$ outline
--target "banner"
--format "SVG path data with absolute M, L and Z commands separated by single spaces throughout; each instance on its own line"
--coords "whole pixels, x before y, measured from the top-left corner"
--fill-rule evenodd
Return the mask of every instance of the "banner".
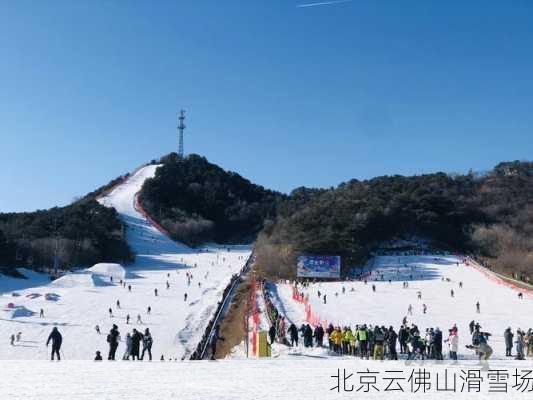
M 340 271 L 341 261 L 340 256 L 314 256 L 306 255 L 297 257 L 297 277 L 314 278 L 319 278 L 340 279 Z

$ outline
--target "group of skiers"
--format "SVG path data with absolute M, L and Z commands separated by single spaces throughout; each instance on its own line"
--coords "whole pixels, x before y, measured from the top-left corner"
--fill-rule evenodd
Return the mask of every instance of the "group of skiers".
M 513 334 L 511 327 L 508 327 L 504 332 L 504 337 L 506 348 L 506 357 L 513 357 L 512 352 L 513 344 L 515 344 L 515 353 L 516 351 L 515 360 L 524 360 L 527 353 L 527 357 L 533 357 L 533 329 L 529 328 L 527 332 L 526 332 L 519 328 L 516 330 L 516 334 Z
M 122 358 L 124 360 L 130 360 L 130 356 L 132 360 L 143 360 L 145 353 L 147 353 L 150 361 L 152 361 L 152 353 L 151 351 L 153 343 L 153 339 L 149 330 L 149 328 L 145 328 L 144 334 L 134 329 L 131 333 L 127 333 L 125 340 L 125 344 L 126 348 Z M 116 360 L 116 354 L 121 338 L 117 325 L 113 324 L 112 328 L 107 336 L 107 340 L 109 347 L 108 360 Z M 140 346 L 142 342 L 142 354 L 140 351 Z M 98 350 L 96 360 L 100 353 Z

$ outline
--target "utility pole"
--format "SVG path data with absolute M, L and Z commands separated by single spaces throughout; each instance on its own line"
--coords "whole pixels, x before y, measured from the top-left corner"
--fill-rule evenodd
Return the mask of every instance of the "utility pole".
M 183 160 L 184 156 L 184 149 L 183 136 L 184 130 L 186 127 L 184 123 L 185 117 L 185 110 L 181 109 L 179 114 L 178 121 L 178 158 L 179 160 Z

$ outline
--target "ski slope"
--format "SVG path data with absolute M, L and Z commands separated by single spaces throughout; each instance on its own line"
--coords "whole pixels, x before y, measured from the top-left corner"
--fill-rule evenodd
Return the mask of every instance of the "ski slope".
M 517 327 L 526 330 L 533 326 L 533 298 L 525 293 L 522 300 L 518 299 L 517 291 L 491 280 L 474 268 L 462 263 L 462 258 L 437 256 L 379 256 L 374 259 L 373 266 L 367 284 L 358 281 L 350 282 L 325 282 L 310 284 L 309 288 L 299 288 L 299 291 L 309 296 L 309 303 L 312 311 L 321 321 L 341 326 L 353 326 L 363 323 L 388 327 L 392 325 L 397 331 L 406 315 L 409 323 L 417 324 L 423 336 L 426 328 L 439 327 L 446 338 L 450 328 L 456 323 L 459 330 L 459 352 L 461 358 L 473 358 L 473 353 L 463 347 L 471 342 L 468 324 L 473 320 L 480 323 L 483 331 L 492 333 L 489 343 L 494 349 L 493 358 L 505 358 L 505 348 L 503 331 L 510 326 L 515 334 Z M 271 287 L 276 307 L 298 326 L 306 321 L 304 305 L 292 299 L 292 286 L 288 284 L 278 284 Z M 318 295 L 318 291 L 327 296 L 327 304 Z M 408 304 L 412 305 L 413 315 L 408 315 Z M 481 313 L 476 313 L 476 304 L 479 300 Z M 403 281 L 408 281 L 409 287 L 403 288 Z M 423 304 L 427 305 L 427 313 L 423 314 Z M 419 301 L 417 294 L 420 290 L 422 297 Z M 459 282 L 463 282 L 463 288 L 459 288 Z M 376 293 L 372 289 L 372 285 L 376 285 Z M 454 297 L 450 296 L 453 288 Z M 341 292 L 345 286 L 345 294 Z
M 230 278 L 242 268 L 250 254 L 249 246 L 225 246 L 209 245 L 197 250 L 172 241 L 154 227 L 135 207 L 135 197 L 145 180 L 154 175 L 157 165 L 150 165 L 140 169 L 127 180 L 99 200 L 103 205 L 116 208 L 126 226 L 126 238 L 136 256 L 135 264 L 126 267 L 116 264 L 98 264 L 85 270 L 66 275 L 53 282 L 47 282 L 45 276 L 21 269 L 28 280 L 0 276 L 0 359 L 47 359 L 49 355 L 45 342 L 53 326 L 57 326 L 63 336 L 62 356 L 68 360 L 86 360 L 94 358 L 95 351 L 100 350 L 105 358 L 108 348 L 106 337 L 113 324 L 118 324 L 122 339 L 134 328 L 142 331 L 149 327 L 154 340 L 152 352 L 157 360 L 163 354 L 166 359 L 187 357 L 194 350 L 204 331 Z M 21 331 L 21 341 L 12 346 L 8 343 L 10 336 Z M 126 345 L 122 341 L 116 354 L 121 358 Z M 189 286 L 186 276 L 187 272 L 193 276 Z M 142 324 L 137 324 L 137 315 L 141 315 Z M 39 317 L 40 308 L 44 310 L 44 318 Z M 101 334 L 96 333 L 95 326 L 100 326 Z M 130 317 L 129 325 L 125 322 L 128 313 Z M 120 280 L 126 281 L 126 286 L 119 284 Z M 151 307 L 151 314 L 147 313 L 147 307 Z M 113 317 L 107 311 L 112 308 Z M 184 300 L 185 292 L 189 296 Z M 117 299 L 121 307 L 117 308 Z

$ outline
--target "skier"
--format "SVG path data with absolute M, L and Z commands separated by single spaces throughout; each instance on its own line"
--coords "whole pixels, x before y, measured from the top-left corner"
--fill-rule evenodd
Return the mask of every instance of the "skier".
M 419 300 L 422 299 L 422 295 L 421 291 L 418 291 L 417 293 L 417 297 Z
M 113 313 L 111 308 L 108 309 L 108 311 L 111 319 L 113 317 Z
M 317 346 L 318 347 L 323 347 L 324 330 L 322 326 L 323 325 L 318 325 L 315 329 L 314 336 L 316 340 Z
M 449 330 L 449 335 L 445 342 L 447 342 L 449 347 L 449 354 L 451 359 L 455 361 L 457 361 L 458 342 L 458 338 L 457 331 L 456 332 L 453 328 Z
M 153 340 L 150 332 L 148 328 L 146 328 L 142 339 L 143 345 L 143 347 L 140 359 L 142 361 L 144 357 L 145 352 L 148 352 L 149 360 L 150 361 L 152 361 L 152 355 L 151 350 L 153 342 Z
M 58 330 L 57 327 L 54 327 L 51 332 L 46 343 L 46 346 L 48 346 L 51 340 L 52 344 L 51 359 L 53 362 L 55 354 L 57 356 L 57 360 L 60 361 L 60 350 L 62 342 L 62 336 Z
M 516 355 L 515 359 L 518 360 L 523 360 L 525 359 L 524 354 L 524 341 L 525 343 L 524 333 L 521 329 L 517 329 L 516 336 Z
M 504 335 L 505 342 L 506 348 L 506 356 L 508 357 L 512 357 L 513 338 L 514 336 L 510 327 L 509 327 L 505 330 Z
M 154 290 L 155 297 L 156 296 L 157 298 L 158 294 L 158 291 L 156 287 Z
M 454 296 L 454 291 L 452 288 L 450 292 L 452 299 Z
M 392 326 L 390 326 L 387 335 L 387 344 L 389 355 L 389 359 L 394 360 L 398 360 L 397 352 L 396 349 L 396 345 L 398 337 L 397 333 L 394 330 Z
M 132 352 L 132 337 L 130 333 L 128 332 L 126 336 L 126 349 L 122 358 L 124 360 L 129 360 L 130 357 Z
M 409 303 L 408 310 L 408 315 L 413 315 L 412 309 L 412 305 L 410 304 Z
M 426 314 L 427 308 L 426 304 L 423 304 L 423 314 Z
M 133 333 L 131 336 L 131 352 L 132 360 L 136 360 L 135 359 L 139 360 L 140 347 L 140 343 L 142 339 L 142 335 L 135 329 L 133 329 Z
M 288 331 L 290 339 L 291 347 L 298 346 L 298 331 L 296 327 L 292 322 L 288 329 Z
M 272 325 L 269 329 L 268 333 L 270 340 L 271 345 L 273 345 L 275 338 L 276 334 L 276 330 L 275 325 Z
M 476 304 L 476 312 L 479 313 L 480 313 L 480 305 L 479 300 Z
M 109 349 L 108 360 L 115 360 L 115 354 L 118 347 L 119 333 L 117 325 L 113 324 L 113 326 L 109 333 L 107 337 L 107 341 L 109 344 Z
M 187 300 L 187 296 L 188 297 L 187 293 L 184 293 L 184 302 L 188 301 Z
M 40 318 L 44 318 L 44 311 L 41 307 L 40 312 Z
M 15 340 L 15 336 L 13 333 L 10 337 L 10 345 L 13 346 L 14 346 Z
M 137 324 L 142 324 L 142 320 L 140 314 L 138 314 L 137 317 Z
M 121 308 L 120 303 L 119 299 L 118 301 L 117 299 L 116 304 L 117 308 L 120 309 Z
M 151 306 L 148 306 L 147 309 L 147 314 L 150 314 L 151 312 Z
M 95 328 L 95 330 L 97 334 L 101 334 L 101 333 L 99 325 L 96 325 Z

